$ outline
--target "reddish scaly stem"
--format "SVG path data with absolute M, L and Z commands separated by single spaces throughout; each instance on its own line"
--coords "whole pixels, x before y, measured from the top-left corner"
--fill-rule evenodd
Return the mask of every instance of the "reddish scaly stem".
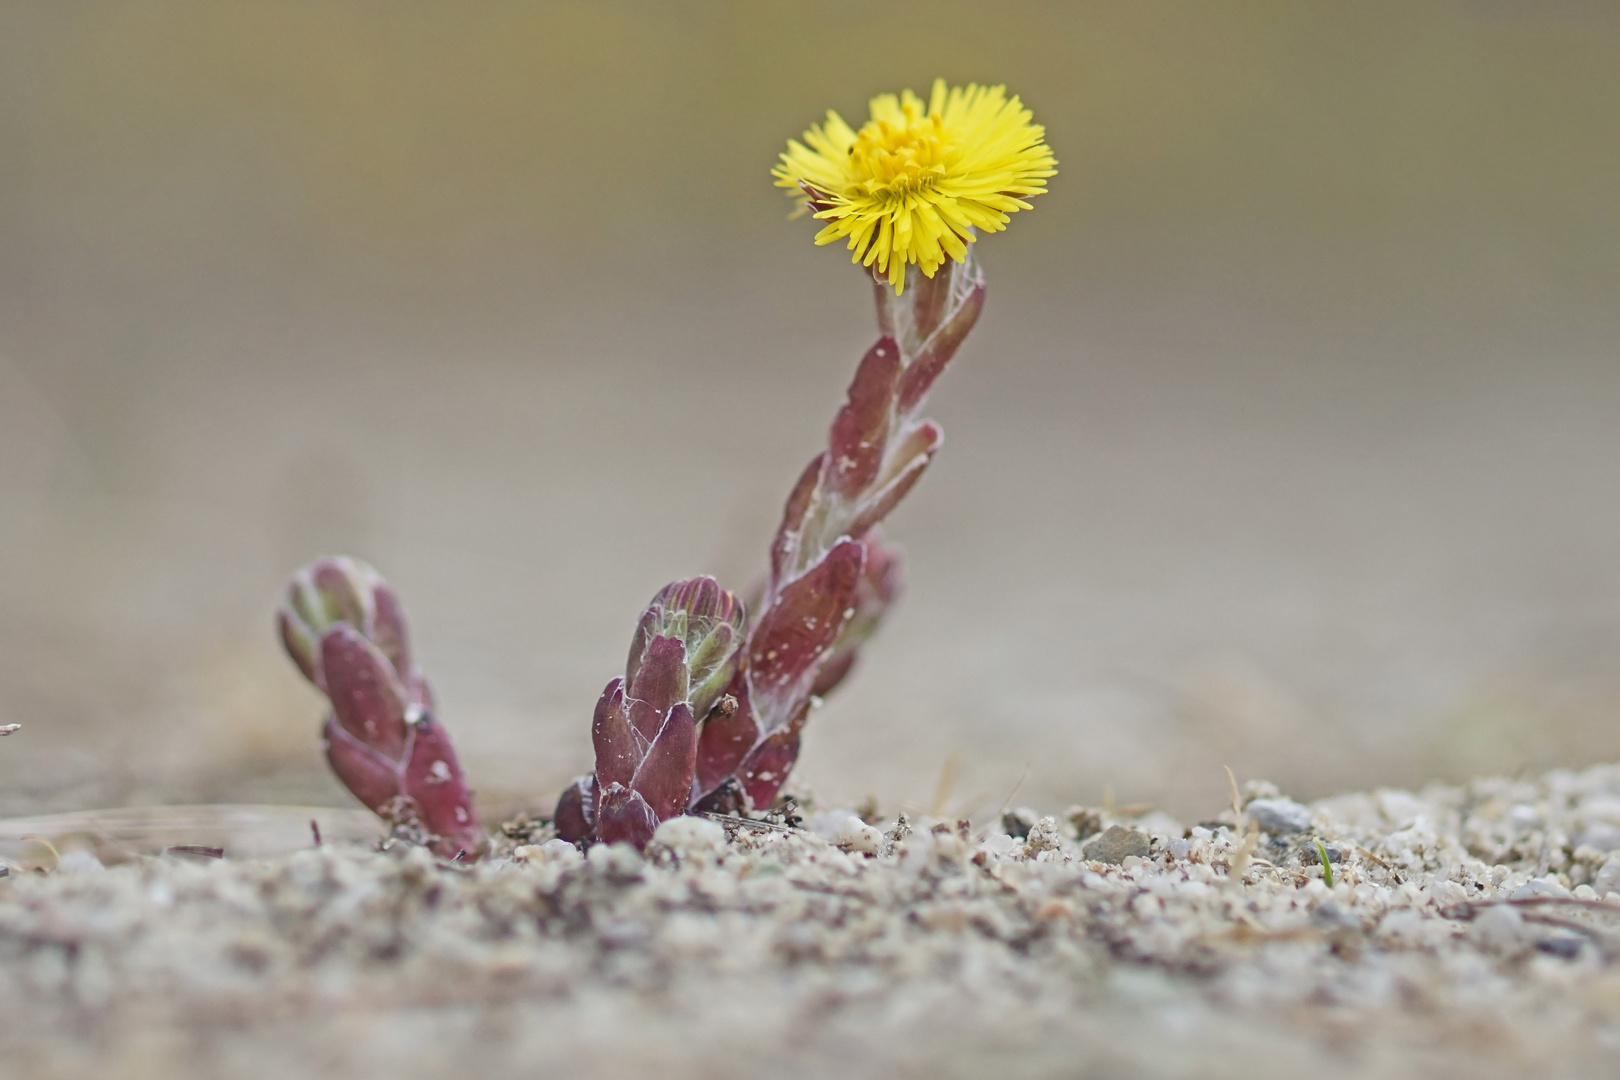
M 735 712 L 705 722 L 698 740 L 696 806 L 714 811 L 771 805 L 796 760 L 801 730 L 814 696 L 827 692 L 849 672 L 862 641 L 872 632 L 899 589 L 901 573 L 898 551 L 885 545 L 874 529 L 923 474 L 942 440 L 938 424 L 918 417 L 928 392 L 976 321 L 984 299 L 984 280 L 970 257 L 965 263 L 948 262 L 931 280 L 911 267 L 903 295 L 897 297 L 883 282 L 875 282 L 880 337 L 864 356 L 830 430 L 827 449 L 810 462 L 789 497 L 771 551 L 770 576 L 738 670 L 727 691 L 739 704 Z
M 374 570 L 358 560 L 336 557 L 319 560 L 294 575 L 277 619 L 283 643 L 302 673 L 327 696 L 332 706 L 323 726 L 323 741 L 333 771 L 362 802 L 393 826 L 397 834 L 416 840 L 445 858 L 476 859 L 488 847 L 449 738 L 435 717 L 431 689 L 411 658 L 404 615 L 394 592 Z

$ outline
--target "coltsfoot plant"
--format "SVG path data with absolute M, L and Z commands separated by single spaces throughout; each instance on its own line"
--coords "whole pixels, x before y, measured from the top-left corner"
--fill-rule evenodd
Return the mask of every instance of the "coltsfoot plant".
M 1029 111 L 1000 87 L 949 88 L 937 80 L 926 104 L 910 92 L 872 99 L 870 120 L 857 130 L 833 113 L 788 145 L 772 175 L 804 210 L 823 223 L 817 244 L 843 240 L 874 281 L 879 336 L 860 362 L 822 451 L 805 468 L 789 497 L 770 551 L 769 574 L 754 614 L 710 577 L 675 582 L 654 596 L 635 632 L 624 676 L 609 683 L 593 715 L 594 770 L 567 787 L 554 814 L 558 836 L 580 843 L 623 841 L 643 847 L 661 821 L 689 812 L 747 813 L 772 806 L 797 760 L 804 725 L 814 703 L 843 682 L 902 586 L 901 552 L 882 538 L 878 526 L 922 476 L 942 442 L 940 426 L 921 415 L 928 393 L 980 316 L 986 283 L 971 253 L 978 233 L 1000 231 L 1055 172 L 1055 161 Z M 431 701 L 404 648 L 404 626 L 392 593 L 361 563 L 326 559 L 295 577 L 283 618 L 283 636 L 298 665 L 334 702 L 327 725 L 329 759 L 353 792 L 398 828 L 418 825 L 438 852 L 478 853 L 476 819 L 447 740 L 431 714 Z M 417 765 L 425 742 L 433 747 L 429 780 Z

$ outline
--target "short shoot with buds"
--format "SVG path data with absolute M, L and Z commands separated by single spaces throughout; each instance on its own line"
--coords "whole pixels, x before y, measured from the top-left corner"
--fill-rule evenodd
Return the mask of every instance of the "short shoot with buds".
M 645 609 L 632 641 L 625 677 L 611 680 L 596 707 L 592 730 L 597 770 L 575 782 L 564 794 L 554 820 L 560 837 L 570 840 L 626 841 L 643 848 L 660 822 L 685 813 L 691 801 L 699 722 L 736 711 L 736 700 L 723 693 L 736 672 L 743 643 L 744 610 L 740 602 L 712 578 L 702 577 L 666 585 Z
M 330 709 L 322 728 L 328 763 L 347 788 L 403 837 L 425 844 L 441 856 L 453 859 L 475 859 L 487 846 L 449 737 L 435 717 L 431 690 L 412 660 L 404 614 L 394 592 L 372 568 L 357 560 L 338 556 L 319 560 L 295 574 L 277 618 L 283 645 L 306 678 L 329 699 Z

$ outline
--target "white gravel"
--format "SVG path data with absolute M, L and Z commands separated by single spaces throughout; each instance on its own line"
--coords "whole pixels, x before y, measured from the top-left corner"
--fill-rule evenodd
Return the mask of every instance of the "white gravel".
M 1300 807 L 1263 783 L 1247 788 L 1245 808 L 1190 827 L 1157 815 L 1117 819 L 1098 809 L 1005 817 L 1025 837 L 932 819 L 872 828 L 845 811 L 821 810 L 797 830 L 689 819 L 666 823 L 645 859 L 621 847 L 580 853 L 540 834 L 475 869 L 443 866 L 419 849 L 340 842 L 263 858 L 140 857 L 106 867 L 91 847 L 68 844 L 52 873 L 16 871 L 0 885 L 0 1063 L 7 1075 L 35 1077 L 541 1076 L 774 1077 L 1348 1077 L 1613 1076 L 1620 1061 L 1620 926 L 1620 845 L 1620 766 L 1527 779 L 1347 795 Z M 1117 864 L 1083 857 L 1141 848 Z

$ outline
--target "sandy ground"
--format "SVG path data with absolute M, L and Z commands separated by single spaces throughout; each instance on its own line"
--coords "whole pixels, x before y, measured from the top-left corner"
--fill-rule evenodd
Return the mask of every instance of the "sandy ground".
M 596 848 L 585 858 L 532 821 L 508 823 L 500 856 L 472 869 L 438 864 L 420 849 L 346 840 L 364 819 L 325 810 L 326 843 L 253 859 L 232 851 L 288 844 L 303 809 L 200 809 L 7 823 L 0 830 L 14 872 L 0 884 L 0 1069 L 15 1076 L 608 1076 L 1185 1077 L 1613 1075 L 1620 1043 L 1620 823 L 1620 765 L 1540 777 L 1345 795 L 1304 806 L 1259 783 L 1200 825 L 1079 807 L 1051 817 L 1014 809 L 989 828 L 928 817 L 869 826 L 844 810 L 806 811 L 801 826 L 686 818 L 665 825 L 644 859 L 627 848 Z M 222 843 L 224 859 L 188 851 L 139 855 L 164 842 L 165 819 L 173 837 Z M 58 855 L 19 834 L 54 830 Z

